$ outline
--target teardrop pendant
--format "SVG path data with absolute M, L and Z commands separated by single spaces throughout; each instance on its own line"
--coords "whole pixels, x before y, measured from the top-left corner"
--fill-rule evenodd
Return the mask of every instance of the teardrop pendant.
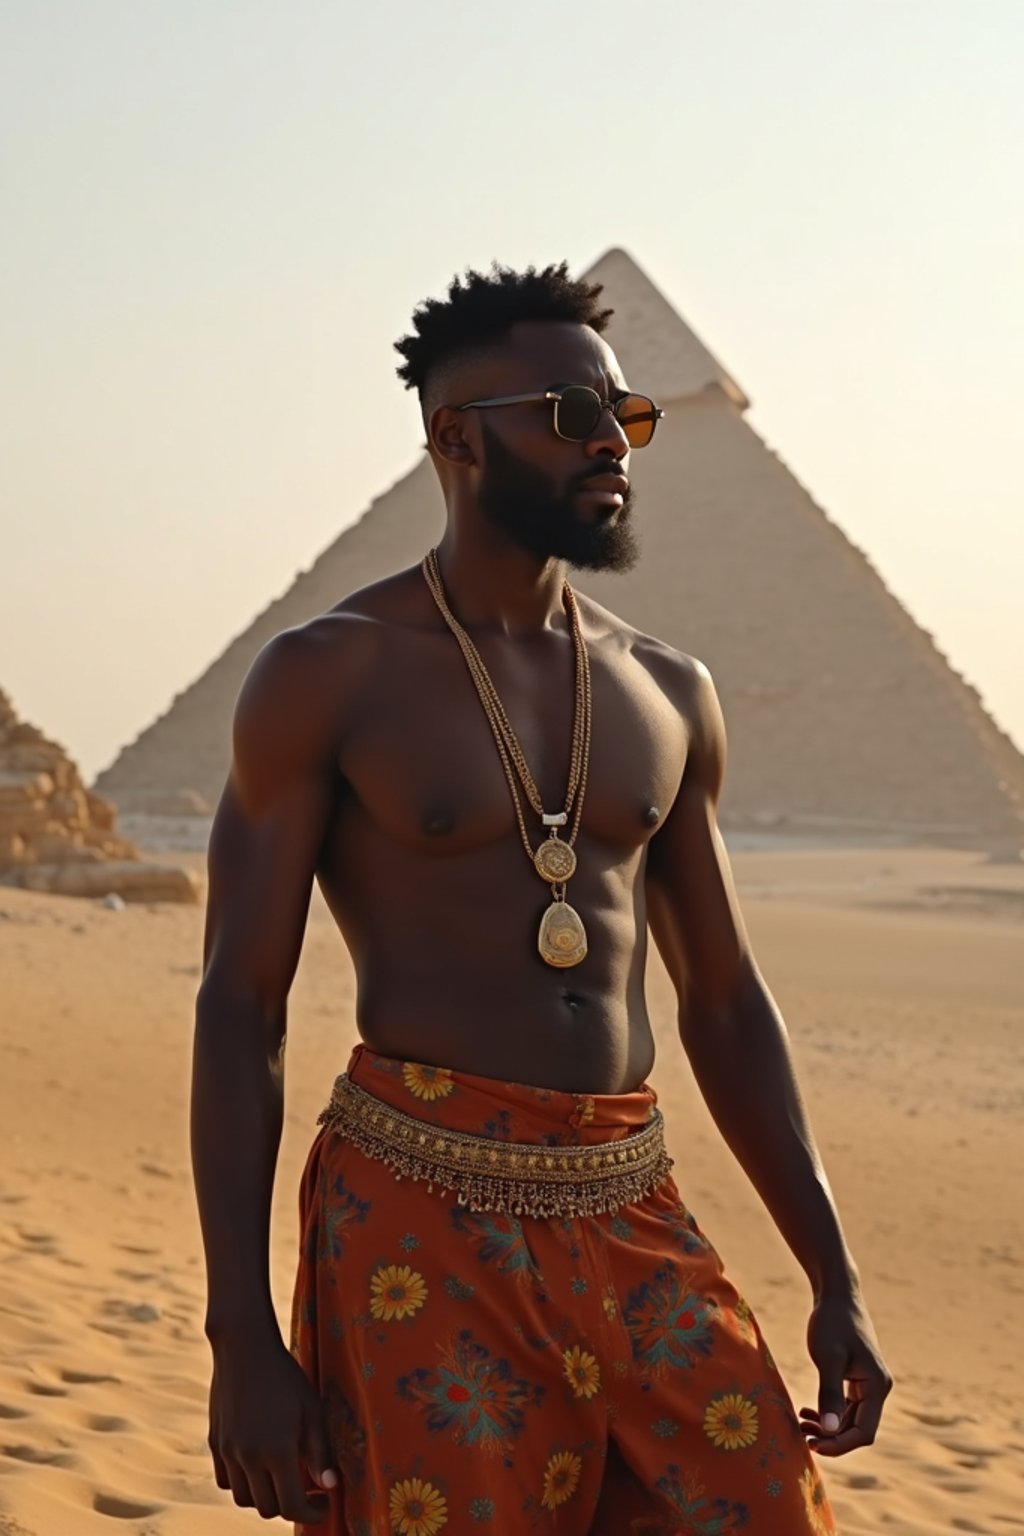
M 588 947 L 585 929 L 577 912 L 564 900 L 554 900 L 543 915 L 538 934 L 538 950 L 545 962 L 555 967 L 566 968 L 579 964 L 586 956 Z

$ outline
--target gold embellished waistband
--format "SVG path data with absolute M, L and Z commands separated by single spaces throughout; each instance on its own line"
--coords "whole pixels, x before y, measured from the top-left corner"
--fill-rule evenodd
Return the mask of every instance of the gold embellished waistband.
M 366 1156 L 384 1163 L 398 1179 L 406 1177 L 457 1195 L 458 1203 L 474 1211 L 492 1211 L 543 1218 L 611 1213 L 650 1194 L 667 1175 L 673 1164 L 665 1149 L 663 1117 L 656 1109 L 647 1125 L 622 1140 L 591 1145 L 555 1146 L 503 1142 L 421 1122 L 364 1091 L 343 1074 L 336 1079 L 330 1101 L 317 1122 L 346 1139 Z

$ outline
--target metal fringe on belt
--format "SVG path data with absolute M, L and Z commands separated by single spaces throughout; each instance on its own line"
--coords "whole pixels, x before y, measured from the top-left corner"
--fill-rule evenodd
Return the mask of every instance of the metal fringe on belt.
M 406 1177 L 455 1194 L 459 1203 L 474 1211 L 492 1211 L 531 1217 L 573 1217 L 611 1213 L 650 1194 L 667 1175 L 673 1164 L 665 1149 L 663 1116 L 656 1109 L 647 1125 L 622 1140 L 589 1146 L 554 1146 L 503 1142 L 431 1125 L 404 1114 L 356 1086 L 345 1073 L 336 1079 L 330 1101 L 317 1122 L 346 1139 L 366 1156 L 383 1162 L 398 1179 Z

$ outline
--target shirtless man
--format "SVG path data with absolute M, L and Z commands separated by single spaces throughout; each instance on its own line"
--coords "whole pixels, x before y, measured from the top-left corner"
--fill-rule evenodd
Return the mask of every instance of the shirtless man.
M 629 389 L 603 331 L 610 311 L 562 266 L 471 275 L 417 312 L 398 373 L 419 392 L 431 458 L 446 496 L 447 520 L 434 565 L 399 571 L 269 642 L 254 662 L 236 705 L 233 763 L 212 830 L 204 974 L 196 1007 L 192 1152 L 208 1270 L 207 1331 L 213 1354 L 210 1441 L 217 1483 L 259 1513 L 354 1536 L 458 1536 L 467 1531 L 829 1533 L 835 1525 L 814 1461 L 872 1443 L 890 1385 L 793 1073 L 784 1024 L 751 955 L 716 818 L 725 760 L 724 723 L 707 669 L 565 586 L 567 569 L 628 569 L 637 558 L 628 475 L 631 449 L 647 446 L 660 412 Z M 679 994 L 679 1038 L 712 1115 L 807 1275 L 813 1300 L 806 1343 L 820 1377 L 818 1404 L 796 1415 L 753 1315 L 665 1172 L 659 1117 L 646 1082 L 655 1054 L 643 988 L 648 924 Z M 303 1188 L 303 1245 L 290 1346 L 280 1336 L 269 1288 L 269 1208 L 283 1113 L 286 1001 L 301 947 L 314 875 L 354 961 L 361 1041 L 312 1149 Z M 531 856 L 546 838 L 563 860 L 579 814 L 575 872 L 543 884 Z M 548 819 L 535 813 L 493 709 L 497 696 Z M 590 1148 L 627 1147 L 634 1185 L 620 1169 L 594 1174 Z M 523 1181 L 526 1160 L 569 1170 L 573 1189 Z M 497 1172 L 486 1201 L 464 1167 L 479 1156 Z M 484 667 L 474 678 L 459 625 Z

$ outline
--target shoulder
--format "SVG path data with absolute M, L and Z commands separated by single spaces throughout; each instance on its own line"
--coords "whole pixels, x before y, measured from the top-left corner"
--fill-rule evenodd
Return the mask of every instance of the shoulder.
M 275 635 L 260 649 L 247 672 L 236 701 L 232 726 L 232 777 L 245 802 L 256 808 L 302 783 L 330 780 L 335 771 L 338 746 L 362 679 L 369 670 L 373 639 L 367 622 L 333 610 Z
M 590 598 L 579 594 L 581 612 L 599 644 L 603 639 L 629 653 L 643 668 L 675 707 L 688 718 L 696 719 L 710 708 L 717 709 L 717 696 L 710 671 L 702 661 L 641 630 Z
M 356 672 L 372 641 L 365 621 L 335 609 L 317 616 L 303 624 L 280 631 L 264 644 L 249 667 L 239 695 L 236 712 L 245 717 L 268 714 L 293 717 L 319 698 L 325 685 L 338 683 Z
M 685 724 L 687 738 L 686 783 L 700 785 L 716 801 L 724 778 L 726 754 L 726 731 L 721 707 L 710 670 L 702 661 L 629 624 L 625 620 L 587 599 L 583 611 L 597 636 L 626 650 L 646 673 Z

